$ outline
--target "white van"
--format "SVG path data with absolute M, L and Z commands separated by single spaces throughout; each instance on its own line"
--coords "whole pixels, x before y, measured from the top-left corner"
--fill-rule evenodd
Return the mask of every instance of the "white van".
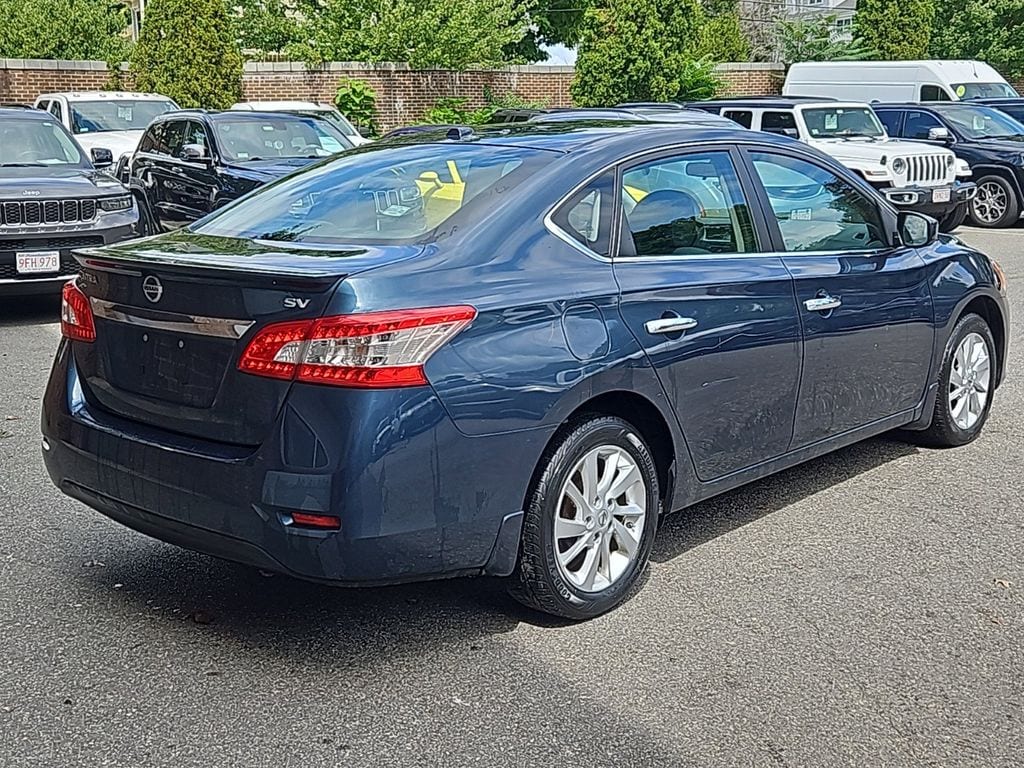
M 883 62 L 862 61 L 797 63 L 791 66 L 783 90 L 783 95 L 822 97 L 865 102 L 892 102 L 896 103 L 964 100 L 983 97 L 1018 97 L 1017 92 L 996 70 L 984 62 L 964 60 L 926 60 Z

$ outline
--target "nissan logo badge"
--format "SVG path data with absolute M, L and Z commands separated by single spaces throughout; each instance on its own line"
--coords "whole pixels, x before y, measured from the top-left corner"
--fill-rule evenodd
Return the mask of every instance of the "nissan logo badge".
M 143 292 L 148 301 L 155 303 L 159 302 L 163 294 L 163 286 L 157 277 L 150 275 L 143 280 L 142 286 Z

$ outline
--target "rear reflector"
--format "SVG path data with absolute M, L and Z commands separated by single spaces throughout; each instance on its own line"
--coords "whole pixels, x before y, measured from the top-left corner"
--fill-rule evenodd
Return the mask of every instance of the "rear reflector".
M 298 512 L 291 513 L 292 522 L 295 526 L 325 530 L 339 530 L 341 526 L 340 518 L 336 516 L 314 514 Z
M 476 317 L 476 310 L 468 305 L 442 308 L 415 309 L 329 317 L 313 320 L 273 324 L 260 330 L 250 343 L 239 361 L 239 370 L 256 375 L 349 387 L 378 388 L 420 386 L 428 384 L 423 368 L 429 357 L 470 323 Z
M 87 342 L 93 342 L 96 338 L 95 322 L 88 298 L 77 286 L 73 279 L 64 284 L 62 295 L 61 320 L 61 332 L 64 337 L 73 340 Z

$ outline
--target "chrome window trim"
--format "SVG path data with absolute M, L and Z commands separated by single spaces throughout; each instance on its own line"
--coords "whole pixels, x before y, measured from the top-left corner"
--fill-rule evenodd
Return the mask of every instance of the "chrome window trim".
M 94 315 L 109 321 L 125 323 L 131 325 L 188 334 L 238 340 L 254 325 L 255 321 L 188 315 L 146 309 L 147 314 L 156 315 L 161 317 L 146 317 L 128 312 L 133 308 L 91 296 L 90 301 Z

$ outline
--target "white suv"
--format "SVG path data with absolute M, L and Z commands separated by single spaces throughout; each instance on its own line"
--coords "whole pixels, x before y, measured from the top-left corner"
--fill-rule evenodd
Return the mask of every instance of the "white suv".
M 868 104 L 793 98 L 754 98 L 750 99 L 729 99 L 695 103 L 691 106 L 722 115 L 748 128 L 789 136 L 815 147 L 857 173 L 878 190 L 895 206 L 928 214 L 939 220 L 941 231 L 951 232 L 962 223 L 967 213 L 968 202 L 976 192 L 975 184 L 965 181 L 971 174 L 970 168 L 949 150 L 921 143 L 891 139 Z
M 369 139 L 361 135 L 355 126 L 344 117 L 333 105 L 314 102 L 292 101 L 255 101 L 251 102 L 240 102 L 232 105 L 231 109 L 264 112 L 279 112 L 303 115 L 310 115 L 322 117 L 330 121 L 351 141 L 353 146 L 369 143 Z
M 109 91 L 92 92 L 70 92 L 43 94 L 36 99 L 35 108 L 50 111 L 73 135 L 80 145 L 89 152 L 96 147 L 110 149 L 114 163 L 119 163 L 122 157 L 126 159 L 133 153 L 150 122 L 159 115 L 180 108 L 172 99 L 158 94 Z

